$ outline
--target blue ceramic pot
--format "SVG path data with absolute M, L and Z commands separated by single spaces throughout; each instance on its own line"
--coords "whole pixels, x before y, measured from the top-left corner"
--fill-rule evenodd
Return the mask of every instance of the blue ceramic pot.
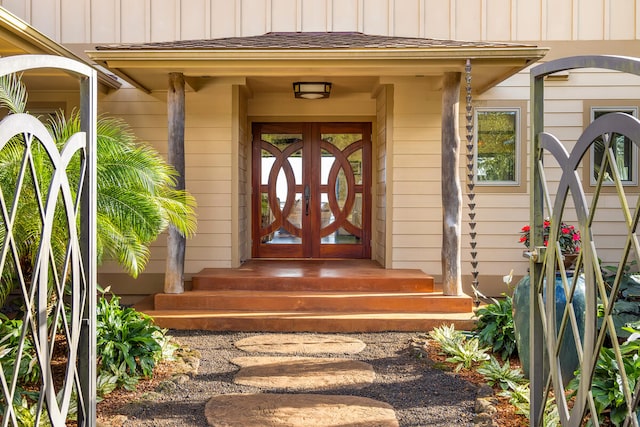
M 529 337 L 529 324 L 530 306 L 529 302 L 530 278 L 527 274 L 518 282 L 514 290 L 513 299 L 513 315 L 516 343 L 521 364 L 525 377 L 529 377 L 530 358 Z M 560 352 L 561 372 L 565 386 L 573 377 L 573 373 L 578 367 L 578 356 L 575 348 L 573 332 L 569 324 L 566 325 Z M 573 301 L 574 311 L 580 335 L 582 340 L 584 336 L 585 310 L 585 289 L 584 278 L 581 274 L 577 280 Z M 560 273 L 556 273 L 555 283 L 556 307 L 556 332 L 560 330 L 560 326 L 566 303 L 566 298 Z M 548 362 L 546 356 L 543 365 L 546 378 L 548 371 Z M 572 281 L 573 272 L 567 272 L 567 280 Z M 546 292 L 546 279 L 545 281 L 543 292 Z

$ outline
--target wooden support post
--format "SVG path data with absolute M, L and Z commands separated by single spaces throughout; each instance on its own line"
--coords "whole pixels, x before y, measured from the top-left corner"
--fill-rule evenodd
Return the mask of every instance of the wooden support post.
M 169 73 L 169 86 L 167 98 L 168 110 L 168 161 L 178 172 L 176 179 L 176 189 L 185 190 L 185 167 L 184 144 L 185 116 L 185 82 L 183 73 Z M 168 231 L 166 268 L 164 286 L 164 293 L 184 293 L 184 271 L 185 249 L 186 244 L 185 237 L 181 235 L 175 227 L 170 226 Z
M 443 83 L 442 106 L 442 153 L 441 157 L 442 179 L 443 227 L 442 254 L 441 252 L 443 292 L 446 295 L 462 295 L 461 274 L 461 250 L 462 194 L 459 173 L 460 139 L 459 132 L 459 97 L 461 78 L 461 72 L 446 72 L 444 76 Z

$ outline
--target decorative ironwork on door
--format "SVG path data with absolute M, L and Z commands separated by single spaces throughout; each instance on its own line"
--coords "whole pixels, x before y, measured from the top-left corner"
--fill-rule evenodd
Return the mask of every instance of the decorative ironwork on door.
M 598 400 L 598 391 L 593 381 L 603 351 L 611 368 L 616 371 L 614 381 L 621 397 L 618 408 L 624 419 L 623 426 L 638 426 L 638 403 L 640 399 L 640 381 L 629 376 L 625 368 L 625 358 L 638 356 L 623 354 L 613 314 L 613 309 L 621 288 L 626 265 L 633 260 L 640 261 L 640 248 L 637 231 L 640 214 L 640 198 L 637 193 L 626 190 L 622 163 L 617 148 L 622 143 L 640 148 L 640 120 L 625 113 L 604 114 L 588 125 L 571 150 L 567 150 L 558 138 L 544 131 L 544 77 L 557 72 L 581 68 L 598 68 L 640 75 L 640 59 L 605 56 L 579 56 L 552 61 L 533 68 L 531 72 L 532 98 L 531 211 L 533 257 L 530 262 L 531 289 L 530 294 L 531 404 L 530 417 L 531 425 L 542 426 L 547 398 L 554 397 L 562 426 L 581 426 L 587 418 L 595 425 L 601 425 L 602 416 Z M 559 242 L 560 224 L 568 218 L 577 219 L 582 240 L 574 274 L 569 274 L 563 265 Z M 598 147 L 600 164 L 596 165 L 597 181 L 587 193 L 579 172 L 580 168 L 590 168 L 588 157 L 596 157 L 594 147 Z M 562 355 L 567 345 L 575 350 L 579 363 L 579 374 L 568 387 L 572 375 L 566 372 Z M 585 286 L 584 334 L 580 330 L 574 304 L 578 284 L 583 278 Z M 560 182 L 554 183 L 547 175 L 544 160 L 561 169 Z M 543 244 L 543 223 L 548 217 L 551 227 L 548 247 Z M 559 291 L 567 302 L 562 313 L 555 313 Z M 616 273 L 607 282 L 603 268 L 608 263 Z M 554 292 L 545 292 L 546 284 L 554 283 L 558 275 L 560 284 Z M 607 231 L 618 228 L 617 239 L 606 235 L 607 247 L 601 244 Z M 610 349 L 604 351 L 605 342 Z
M 370 184 L 371 180 L 370 153 L 370 124 L 366 123 L 294 123 L 290 124 L 254 124 L 253 169 L 253 257 L 338 257 L 365 258 L 370 256 Z
M 33 418 L 33 425 L 65 426 L 74 417 L 80 426 L 95 426 L 96 383 L 95 320 L 96 276 L 95 227 L 96 198 L 96 157 L 95 146 L 97 73 L 85 64 L 59 57 L 34 55 L 0 58 L 0 74 L 5 75 L 43 68 L 66 72 L 80 79 L 82 132 L 70 136 L 60 151 L 45 127 L 36 117 L 26 114 L 10 114 L 0 122 L 0 150 L 13 150 L 14 155 L 22 159 L 13 179 L 13 188 L 0 187 L 0 265 L 3 280 L 14 280 L 24 314 L 16 320 L 22 322 L 19 344 L 13 356 L 15 361 L 13 367 L 0 364 L 0 425 L 16 426 L 21 423 L 19 411 L 23 411 L 22 398 L 25 392 L 18 380 L 19 367 L 28 365 L 33 360 L 31 368 L 40 370 L 36 393 L 26 402 Z M 19 242 L 24 242 L 24 230 L 19 227 L 18 210 L 25 202 L 34 207 L 30 211 L 33 227 L 28 244 L 33 250 L 32 263 L 22 263 Z M 63 375 L 55 374 L 51 362 L 56 354 L 62 354 L 66 362 Z M 62 233 L 69 238 L 53 242 L 52 235 Z M 68 170 L 78 168 L 77 172 L 68 174 Z

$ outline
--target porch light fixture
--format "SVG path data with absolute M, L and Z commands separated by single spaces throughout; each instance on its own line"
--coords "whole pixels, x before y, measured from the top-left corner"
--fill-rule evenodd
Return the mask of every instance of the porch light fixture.
M 332 84 L 328 82 L 294 82 L 293 87 L 295 98 L 314 99 L 329 98 Z

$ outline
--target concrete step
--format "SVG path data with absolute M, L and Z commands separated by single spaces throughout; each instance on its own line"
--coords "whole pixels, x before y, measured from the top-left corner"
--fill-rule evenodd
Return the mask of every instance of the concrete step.
M 192 287 L 193 291 L 214 290 L 259 290 L 298 291 L 391 292 L 430 292 L 434 290 L 434 279 L 421 270 L 413 269 L 384 269 L 371 260 L 324 260 L 278 261 L 252 260 L 237 268 L 207 268 L 192 277 Z
M 469 312 L 472 307 L 472 299 L 467 296 L 446 296 L 439 292 L 349 292 L 305 291 L 259 291 L 243 290 L 223 291 L 193 291 L 180 294 L 155 294 L 154 299 L 154 310 L 216 310 L 262 312 L 266 311 L 287 312 L 322 311 L 340 313 L 356 312 L 401 313 L 426 313 Z
M 470 313 L 370 313 L 294 312 L 236 312 L 205 310 L 150 310 L 145 312 L 154 318 L 155 323 L 163 328 L 193 330 L 268 332 L 343 332 L 428 331 L 438 326 L 453 324 L 460 330 L 470 330 L 476 324 Z

